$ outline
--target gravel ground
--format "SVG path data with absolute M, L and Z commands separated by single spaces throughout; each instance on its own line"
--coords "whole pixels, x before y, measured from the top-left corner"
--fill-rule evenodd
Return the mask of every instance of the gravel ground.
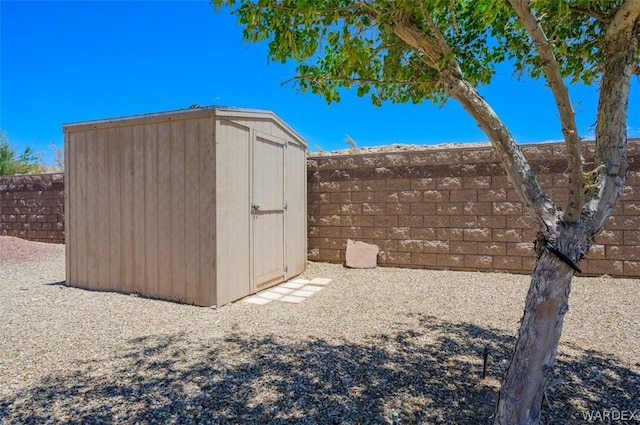
M 481 424 L 490 423 L 495 397 L 523 308 L 528 276 L 383 268 L 356 271 L 337 265 L 310 263 L 302 278 L 328 277 L 335 283 L 299 305 L 276 302 L 261 306 L 238 302 L 214 310 L 113 293 L 93 292 L 64 286 L 64 250 L 59 246 L 57 254 L 37 260 L 0 261 L 0 424 L 98 423 L 350 424 L 390 424 L 395 414 L 400 424 Z M 580 424 L 589 412 L 612 410 L 640 412 L 640 280 L 576 277 L 557 364 L 558 383 L 549 389 L 544 409 L 545 424 Z M 482 357 L 485 346 L 489 347 L 487 378 L 482 379 Z
M 27 241 L 16 237 L 0 236 L 0 266 L 10 263 L 17 263 L 30 261 L 35 259 L 40 260 L 54 258 L 58 258 L 64 254 L 65 246 L 60 244 L 54 244 L 48 243 Z

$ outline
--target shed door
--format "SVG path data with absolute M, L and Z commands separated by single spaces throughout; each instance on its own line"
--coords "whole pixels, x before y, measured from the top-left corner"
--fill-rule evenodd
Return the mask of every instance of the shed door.
M 284 196 L 286 142 L 260 132 L 255 131 L 253 141 L 253 162 L 252 166 L 253 178 L 252 205 L 251 204 L 253 231 L 253 258 L 254 292 L 284 280 L 285 270 L 285 218 L 286 206 Z

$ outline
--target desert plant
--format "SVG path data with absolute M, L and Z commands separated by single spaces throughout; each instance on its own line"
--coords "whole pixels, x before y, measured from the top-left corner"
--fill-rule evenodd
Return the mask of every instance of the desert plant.
M 39 163 L 39 159 L 32 147 L 26 147 L 22 153 L 18 154 L 15 149 L 9 142 L 4 131 L 0 131 L 0 175 L 9 175 L 32 174 L 43 171 Z
M 55 171 L 63 171 L 64 169 L 64 150 L 63 148 L 59 148 L 56 144 L 52 143 L 48 146 L 53 150 L 54 154 L 54 158 L 53 163 L 51 168 Z
M 353 153 L 356 151 L 357 142 L 349 135 L 346 135 L 345 139 L 345 143 L 350 146 L 350 147 L 349 151 Z

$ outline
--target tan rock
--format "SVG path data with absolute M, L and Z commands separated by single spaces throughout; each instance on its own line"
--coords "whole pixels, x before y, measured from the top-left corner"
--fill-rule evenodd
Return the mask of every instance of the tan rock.
M 348 239 L 346 249 L 346 266 L 352 268 L 375 268 L 377 265 L 377 256 L 380 248 L 375 244 L 371 244 L 359 241 L 355 241 Z

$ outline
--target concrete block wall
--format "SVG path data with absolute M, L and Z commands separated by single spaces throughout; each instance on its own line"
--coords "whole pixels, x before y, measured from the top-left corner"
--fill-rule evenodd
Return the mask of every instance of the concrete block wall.
M 6 176 L 0 177 L 0 235 L 13 236 L 35 241 L 58 243 L 64 243 L 64 174 L 41 174 L 39 175 Z
M 501 271 L 530 274 L 534 263 L 532 222 L 526 215 L 491 147 L 463 147 L 411 152 L 371 153 L 311 157 L 308 161 L 308 258 L 315 261 L 344 262 L 347 238 L 380 245 L 379 264 L 385 266 L 462 270 Z M 0 234 L 56 243 L 64 243 L 64 174 L 40 175 L 0 177 Z M 580 265 L 585 275 L 608 275 L 640 278 L 640 139 L 631 139 L 628 148 L 629 170 L 627 184 L 611 218 L 598 236 L 588 256 Z M 523 150 L 542 185 L 551 197 L 561 205 L 566 201 L 566 166 L 563 144 L 548 143 L 522 146 Z M 585 143 L 583 152 L 588 161 L 593 155 L 593 144 Z
M 534 264 L 532 221 L 525 215 L 523 207 L 491 147 L 463 147 L 410 152 L 370 153 L 311 157 L 308 161 L 308 237 L 309 259 L 330 262 L 344 262 L 347 238 L 377 244 L 381 250 L 378 263 L 383 266 L 479 271 L 500 271 L 529 274 Z M 640 277 L 640 139 L 629 140 L 629 176 L 621 200 L 581 266 L 585 275 L 603 275 Z M 523 151 L 547 193 L 561 206 L 567 199 L 566 162 L 564 144 L 546 143 L 522 146 Z M 593 157 L 593 143 L 585 143 L 583 154 L 587 160 Z

